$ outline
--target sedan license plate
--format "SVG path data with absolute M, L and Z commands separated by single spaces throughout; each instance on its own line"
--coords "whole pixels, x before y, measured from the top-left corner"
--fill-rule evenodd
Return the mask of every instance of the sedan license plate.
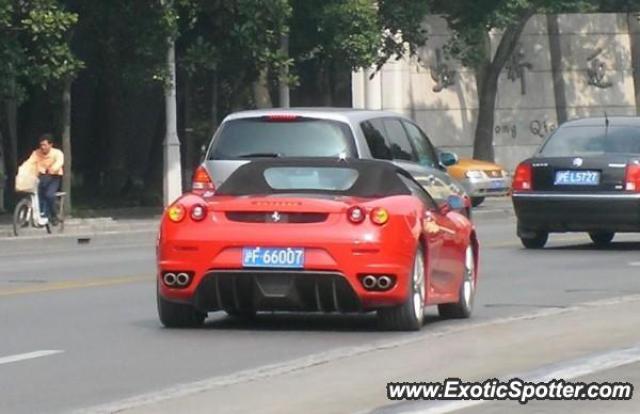
M 558 170 L 555 176 L 554 185 L 583 185 L 587 186 L 594 185 L 598 185 L 600 182 L 600 171 L 584 170 Z
M 506 188 L 507 186 L 504 180 L 494 180 L 490 182 L 490 188 L 493 189 L 497 189 Z
M 265 268 L 304 268 L 304 248 L 293 248 L 289 247 L 285 248 L 244 247 L 242 254 L 242 263 L 243 267 Z

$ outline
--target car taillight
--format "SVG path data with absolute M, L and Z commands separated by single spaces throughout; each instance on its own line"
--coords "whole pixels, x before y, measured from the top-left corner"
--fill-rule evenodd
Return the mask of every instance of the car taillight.
M 268 115 L 264 118 L 268 121 L 273 122 L 292 122 L 298 120 L 299 116 L 298 115 L 290 114 L 274 114 L 270 115 Z
M 528 191 L 532 189 L 532 169 L 531 164 L 527 163 L 522 163 L 517 166 L 514 174 L 512 186 L 513 190 L 520 191 Z
M 640 164 L 631 164 L 626 167 L 625 180 L 625 190 L 629 191 L 640 192 Z
M 372 210 L 370 214 L 370 218 L 372 222 L 378 225 L 382 225 L 386 223 L 387 222 L 389 218 L 389 214 L 387 210 L 383 208 L 379 207 L 377 207 Z
M 168 217 L 170 221 L 177 223 L 183 220 L 185 216 L 185 208 L 180 204 L 174 204 L 168 208 L 166 212 L 167 216 Z
M 205 219 L 207 214 L 207 211 L 206 207 L 200 204 L 196 204 L 191 207 L 190 214 L 190 216 L 192 220 L 197 222 L 201 221 Z
M 193 176 L 192 185 L 192 190 L 196 192 L 209 191 L 213 191 L 215 188 L 214 184 L 205 168 L 201 166 L 196 169 L 196 170 Z
M 365 220 L 366 216 L 366 213 L 363 208 L 356 206 L 352 207 L 347 210 L 347 216 L 350 222 L 357 224 L 361 223 Z

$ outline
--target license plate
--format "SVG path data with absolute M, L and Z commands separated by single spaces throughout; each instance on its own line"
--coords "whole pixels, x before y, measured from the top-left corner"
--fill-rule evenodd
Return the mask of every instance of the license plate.
M 496 180 L 490 182 L 490 188 L 493 189 L 507 188 L 505 181 L 503 180 Z
M 294 248 L 290 247 L 284 248 L 244 247 L 242 255 L 242 263 L 243 267 L 276 268 L 303 268 L 304 264 L 304 248 Z
M 598 185 L 600 182 L 600 171 L 582 170 L 579 171 L 575 170 L 561 170 L 556 172 L 554 183 L 554 185 Z

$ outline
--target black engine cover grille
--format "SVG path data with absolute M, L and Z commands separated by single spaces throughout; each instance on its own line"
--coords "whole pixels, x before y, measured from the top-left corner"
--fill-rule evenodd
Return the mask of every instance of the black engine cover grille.
M 205 275 L 196 291 L 194 306 L 203 311 L 227 310 L 236 311 L 256 310 L 271 311 L 340 312 L 361 312 L 361 303 L 355 292 L 342 274 L 335 272 L 292 271 L 248 271 L 213 271 Z

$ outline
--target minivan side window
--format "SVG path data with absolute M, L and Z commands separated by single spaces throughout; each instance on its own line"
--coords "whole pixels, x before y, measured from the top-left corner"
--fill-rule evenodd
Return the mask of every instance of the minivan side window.
M 382 122 L 378 119 L 374 119 L 362 122 L 361 127 L 365 137 L 368 146 L 372 156 L 376 159 L 391 160 L 392 158 L 392 154 L 385 138 L 385 131 Z
M 410 190 L 413 195 L 421 200 L 427 209 L 432 210 L 437 210 L 437 205 L 430 193 L 428 193 L 424 187 L 423 187 L 412 178 L 401 173 L 398 173 L 398 176 Z
M 418 155 L 418 163 L 431 167 L 438 167 L 438 159 L 434 149 L 431 143 L 427 137 L 417 126 L 410 122 L 402 121 L 403 124 L 407 131 L 409 137 L 415 148 Z
M 389 118 L 385 118 L 383 121 L 392 155 L 393 159 L 398 160 L 412 161 L 417 162 L 417 158 L 406 132 L 399 119 Z

